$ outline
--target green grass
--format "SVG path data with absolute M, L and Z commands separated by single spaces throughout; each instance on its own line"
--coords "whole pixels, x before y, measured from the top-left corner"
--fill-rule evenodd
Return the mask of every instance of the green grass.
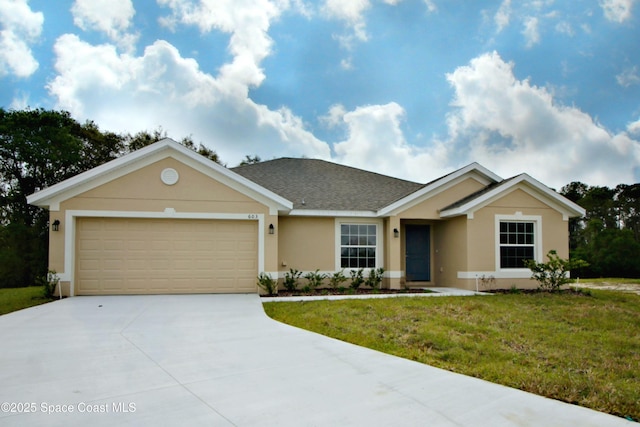
M 0 288 L 0 315 L 49 302 L 52 300 L 44 298 L 42 294 L 43 292 L 42 287 L 24 287 L 22 288 Z
M 420 362 L 620 416 L 640 420 L 640 295 L 593 290 L 590 296 L 575 294 L 554 295 L 548 294 L 497 295 L 484 297 L 395 298 L 389 299 L 301 302 L 277 302 L 264 304 L 267 314 L 277 320 L 346 341 Z

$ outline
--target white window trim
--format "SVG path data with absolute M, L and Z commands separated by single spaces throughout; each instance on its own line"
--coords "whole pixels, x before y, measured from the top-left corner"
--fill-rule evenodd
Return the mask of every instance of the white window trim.
M 501 268 L 500 263 L 500 222 L 534 222 L 534 256 L 536 261 L 539 262 L 542 258 L 542 250 L 543 246 L 542 237 L 542 216 L 530 215 L 523 215 L 519 212 L 514 215 L 495 215 L 495 228 L 494 226 L 495 238 L 494 242 L 495 250 L 495 271 L 502 273 L 500 276 L 504 277 L 508 277 L 508 274 L 505 276 L 506 273 L 513 273 L 514 278 L 521 277 L 522 273 L 530 274 L 530 270 L 526 268 Z
M 336 271 L 343 270 L 347 272 L 358 270 L 354 268 L 341 268 L 341 226 L 349 224 L 359 224 L 376 225 L 376 254 L 375 269 L 383 267 L 384 258 L 383 249 L 384 248 L 383 241 L 383 220 L 371 218 L 336 218 L 335 223 L 335 265 Z M 364 271 L 369 271 L 369 268 L 365 268 Z

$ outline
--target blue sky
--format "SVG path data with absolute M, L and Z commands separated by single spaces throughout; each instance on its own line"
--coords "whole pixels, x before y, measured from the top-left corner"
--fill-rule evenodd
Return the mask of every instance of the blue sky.
M 286 156 L 320 158 L 420 182 L 428 181 L 475 161 L 506 178 L 525 171 L 555 189 L 576 180 L 595 186 L 640 182 L 640 25 L 638 0 L 509 1 L 417 0 L 138 0 L 0 0 L 0 105 L 6 109 L 41 108 L 68 110 L 78 121 L 93 120 L 103 129 L 126 134 L 161 127 L 176 140 L 186 136 L 215 150 L 230 167 L 250 153 L 265 159 Z

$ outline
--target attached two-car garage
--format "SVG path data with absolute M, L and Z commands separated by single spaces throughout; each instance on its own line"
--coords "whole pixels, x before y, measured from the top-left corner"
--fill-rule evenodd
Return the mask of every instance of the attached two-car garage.
M 248 179 L 170 139 L 164 139 L 30 195 L 27 200 L 33 205 L 48 209 L 51 227 L 49 235 L 49 268 L 59 279 L 58 291 L 65 296 L 86 295 L 218 293 L 258 293 L 257 278 L 260 273 L 277 274 L 278 250 L 277 227 L 279 213 L 292 211 L 293 203 Z
M 117 218 L 89 217 L 77 217 L 76 225 L 75 295 L 137 294 L 200 293 L 239 293 L 256 291 L 256 277 L 258 273 L 258 221 L 240 220 Z

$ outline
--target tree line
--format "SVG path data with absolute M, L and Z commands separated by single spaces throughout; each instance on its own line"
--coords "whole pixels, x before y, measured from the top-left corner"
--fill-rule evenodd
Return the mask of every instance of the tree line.
M 640 183 L 628 185 L 620 184 L 613 188 L 602 186 L 592 186 L 579 182 L 572 182 L 561 189 L 560 193 L 585 209 L 585 217 L 570 219 L 570 256 L 587 261 L 590 265 L 573 272 L 572 276 L 587 277 L 617 277 L 640 278 Z
M 27 204 L 27 196 L 33 193 L 167 137 L 163 130 L 144 131 L 131 135 L 103 131 L 92 121 L 81 123 L 72 118 L 68 112 L 41 109 L 27 110 L 7 110 L 0 108 L 0 287 L 16 287 L 32 285 L 47 273 L 48 255 L 49 217 L 47 210 Z M 640 184 L 628 185 L 621 184 L 614 189 L 603 187 L 590 187 L 584 183 L 574 182 L 562 188 L 561 193 L 587 210 L 586 217 L 570 220 L 570 247 L 572 256 L 584 259 L 591 265 L 579 273 L 581 277 L 598 276 L 615 276 L 640 277 Z M 178 142 L 218 163 L 223 164 L 215 151 L 194 142 L 189 136 Z M 260 157 L 247 155 L 241 164 L 260 162 Z

